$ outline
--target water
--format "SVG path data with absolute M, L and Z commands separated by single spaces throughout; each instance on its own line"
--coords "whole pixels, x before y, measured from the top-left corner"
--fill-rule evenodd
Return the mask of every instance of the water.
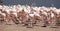
M 43 6 L 50 7 L 52 3 L 53 4 L 54 4 L 55 7 L 60 8 L 60 0 L 6 0 L 1 4 L 4 5 L 18 5 L 16 4 L 27 5 L 25 4 L 30 5 L 33 3 L 35 3 L 37 7 L 38 6 Z

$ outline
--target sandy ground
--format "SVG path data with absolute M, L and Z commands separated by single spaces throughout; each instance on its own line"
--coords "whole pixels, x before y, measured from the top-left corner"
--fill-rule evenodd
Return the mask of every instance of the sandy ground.
M 25 28 L 27 27 L 20 25 L 22 24 L 17 25 L 11 22 L 12 23 L 9 23 L 13 25 L 6 25 L 5 23 L 1 24 L 0 22 L 0 31 L 60 31 L 60 26 L 57 27 L 59 28 L 55 28 L 47 27 L 35 26 L 32 28 Z M 40 25 L 41 25 L 41 24 L 40 23 Z
M 55 28 L 45 27 L 35 26 L 32 28 L 27 28 L 19 24 L 19 25 L 14 24 L 12 25 L 0 25 L 0 31 L 60 31 L 60 26 L 59 28 Z

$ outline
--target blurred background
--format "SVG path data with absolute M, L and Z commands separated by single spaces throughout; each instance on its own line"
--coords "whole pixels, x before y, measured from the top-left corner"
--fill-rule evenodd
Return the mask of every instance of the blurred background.
M 0 3 L 0 5 L 15 5 L 19 4 L 24 5 L 30 5 L 35 4 L 35 6 L 44 6 L 49 7 L 53 5 L 54 6 L 57 8 L 60 8 L 60 0 L 2 0 L 4 1 Z

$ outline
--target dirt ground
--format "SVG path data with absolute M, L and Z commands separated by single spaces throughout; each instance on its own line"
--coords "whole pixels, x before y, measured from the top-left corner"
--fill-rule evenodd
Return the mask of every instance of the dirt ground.
M 0 25 L 0 31 L 60 31 L 60 25 L 58 28 L 54 28 L 46 27 L 35 26 L 32 28 L 27 28 L 19 24 L 20 25 L 13 24 L 11 25 Z
M 33 28 L 26 28 L 26 26 L 22 26 L 22 24 L 17 24 L 19 25 L 14 24 L 12 21 L 9 23 L 13 25 L 7 25 L 4 23 L 1 24 L 0 22 L 0 31 L 60 31 L 60 26 L 57 27 L 59 28 L 55 28 L 47 27 L 42 27 L 40 26 L 41 24 L 40 22 L 40 25 L 39 24 L 38 22 L 38 26 L 34 26 Z

